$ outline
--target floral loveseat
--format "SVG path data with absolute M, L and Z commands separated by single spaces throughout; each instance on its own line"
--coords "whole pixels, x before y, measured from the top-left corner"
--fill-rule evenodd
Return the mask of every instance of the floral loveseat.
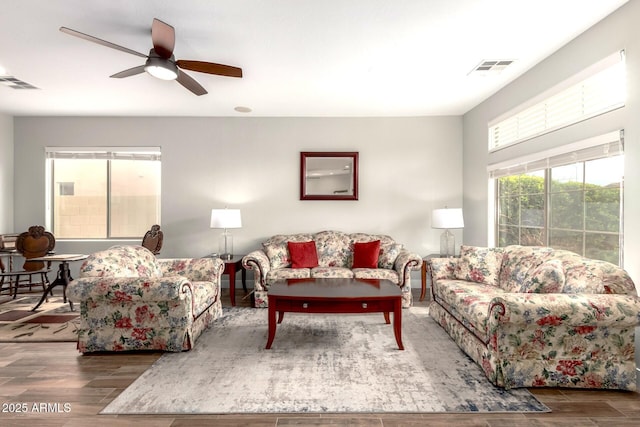
M 220 297 L 220 285 L 224 264 L 220 259 L 209 258 L 195 259 L 158 259 L 147 249 L 141 246 L 115 246 L 93 254 L 81 265 L 79 278 L 71 282 L 68 287 L 69 298 L 80 303 L 81 324 L 79 329 L 78 348 L 80 352 L 143 350 L 183 351 L 191 349 L 200 335 L 222 312 Z
M 483 370 L 493 384 L 506 388 L 547 386 L 636 390 L 636 371 L 634 349 L 635 327 L 640 324 L 640 302 L 633 282 L 624 270 L 610 263 L 585 258 L 571 252 L 542 247 L 509 246 L 504 248 L 482 248 L 462 246 L 460 258 L 432 259 L 432 302 L 429 308 L 430 314 Z
M 301 278 L 349 278 L 386 279 L 398 285 L 403 292 L 403 308 L 412 306 L 411 282 L 410 271 L 420 269 L 422 262 L 420 255 L 411 252 L 388 236 L 362 233 L 349 234 L 337 231 L 324 231 L 313 234 L 274 235 L 262 244 L 262 249 L 254 251 L 244 257 L 242 261 L 244 268 L 254 270 L 254 293 L 255 307 L 268 307 L 268 285 L 279 279 Z M 313 266 L 299 268 L 293 263 L 289 248 L 289 243 L 313 242 L 317 256 L 317 263 Z M 375 249 L 373 264 L 365 267 L 358 267 L 360 248 Z M 378 250 L 374 248 L 378 241 Z

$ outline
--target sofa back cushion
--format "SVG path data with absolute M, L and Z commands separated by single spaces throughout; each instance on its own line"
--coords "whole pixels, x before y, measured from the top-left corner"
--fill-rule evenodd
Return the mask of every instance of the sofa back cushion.
M 394 239 L 387 235 L 381 235 L 362 233 L 352 233 L 350 236 L 352 244 L 370 242 L 378 240 L 380 241 L 380 245 L 377 268 L 393 269 L 395 262 L 403 247 L 402 244 L 396 243 Z
M 526 281 L 540 265 L 553 256 L 554 250 L 549 247 L 511 245 L 504 248 L 504 252 L 499 281 L 499 287 L 508 292 L 519 292 L 527 287 Z
M 287 243 L 291 261 L 291 268 L 295 269 L 304 268 L 313 268 L 318 266 L 318 258 L 316 249 L 316 245 L 314 241 L 302 242 L 295 242 L 289 241 Z
M 318 254 L 318 262 L 320 267 L 337 267 L 350 268 L 352 261 L 352 255 L 351 239 L 349 235 L 345 233 L 337 231 L 322 231 L 313 235 L 313 239 L 316 243 L 316 247 Z
M 606 262 L 599 262 L 601 266 L 603 277 L 604 293 L 611 294 L 622 294 L 638 296 L 635 284 L 627 272 L 627 271 L 614 264 Z
M 459 280 L 463 280 L 487 284 L 489 285 L 498 286 L 499 275 L 502 262 L 503 252 L 502 248 L 487 248 L 461 245 L 460 258 L 454 271 L 454 277 Z
M 604 261 L 599 261 L 585 258 L 573 252 L 564 250 L 556 250 L 554 254 L 554 258 L 562 261 L 565 277 L 565 285 L 562 293 L 575 294 L 583 293 L 596 294 L 604 293 L 604 289 L 603 272 L 601 266 Z
M 288 248 L 288 242 L 303 242 L 312 240 L 312 235 L 304 233 L 302 234 L 280 235 L 274 235 L 262 244 L 265 253 L 269 259 L 271 269 L 285 268 L 291 266 L 291 260 Z
M 599 260 L 589 259 L 570 251 L 543 247 L 531 247 L 512 245 L 504 248 L 504 254 L 503 263 L 500 275 L 500 287 L 507 291 L 514 292 L 567 293 L 571 294 L 588 293 L 604 293 L 637 295 L 634 283 L 625 270 L 611 263 Z
M 129 246 L 121 245 L 113 246 L 106 250 L 97 252 L 90 255 L 83 263 L 80 269 L 80 277 L 161 277 L 161 271 L 155 255 L 147 249 L 141 246 L 133 245 Z
M 543 262 L 538 266 L 530 269 L 525 276 L 524 282 L 518 292 L 529 293 L 562 293 L 565 283 L 565 277 L 562 262 L 556 259 L 550 259 Z

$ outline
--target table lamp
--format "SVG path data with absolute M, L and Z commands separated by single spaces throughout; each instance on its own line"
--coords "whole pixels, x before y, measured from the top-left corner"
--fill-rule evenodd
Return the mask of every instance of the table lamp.
M 228 229 L 242 227 L 241 214 L 239 209 L 212 209 L 211 216 L 210 228 L 216 228 L 224 230 L 219 239 L 219 246 L 220 256 L 222 259 L 229 260 L 233 257 L 233 237 Z
M 463 213 L 461 208 L 452 208 L 450 209 L 445 207 L 444 209 L 434 209 L 432 212 L 432 228 L 441 229 L 445 229 L 440 238 L 440 255 L 443 257 L 451 257 L 455 255 L 455 238 L 450 229 L 464 228 Z

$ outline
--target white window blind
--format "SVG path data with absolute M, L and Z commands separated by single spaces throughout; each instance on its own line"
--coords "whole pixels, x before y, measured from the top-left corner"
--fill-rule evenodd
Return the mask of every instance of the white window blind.
M 599 62 L 548 91 L 489 123 L 489 150 L 493 151 L 587 119 L 624 106 L 626 97 L 626 82 L 624 50 Z
M 522 174 L 569 164 L 624 154 L 624 131 L 620 130 L 596 137 L 570 144 L 554 149 L 488 166 L 488 171 L 490 178 L 498 178 L 506 176 Z
M 45 147 L 46 159 L 100 159 L 107 160 L 111 159 L 128 160 L 152 160 L 157 161 L 161 160 L 161 152 L 160 147 L 111 147 L 107 148 L 97 147 Z

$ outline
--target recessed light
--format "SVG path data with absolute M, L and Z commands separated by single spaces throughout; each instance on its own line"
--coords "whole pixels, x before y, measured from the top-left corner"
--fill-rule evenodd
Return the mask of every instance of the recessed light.
M 248 113 L 252 112 L 252 109 L 248 107 L 242 106 L 238 106 L 233 109 L 236 111 L 242 113 Z
M 0 76 L 4 76 L 7 75 L 7 71 L 6 68 L 4 68 L 1 64 L 0 66 Z

